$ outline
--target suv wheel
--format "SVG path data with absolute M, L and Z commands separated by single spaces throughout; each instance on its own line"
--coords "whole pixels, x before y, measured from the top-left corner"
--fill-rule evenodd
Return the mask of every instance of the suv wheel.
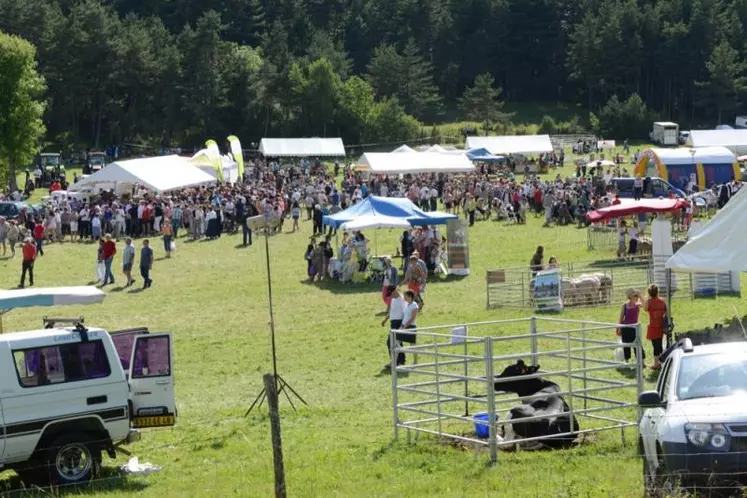
M 74 433 L 62 436 L 55 440 L 47 451 L 45 460 L 49 468 L 50 480 L 53 484 L 73 484 L 87 482 L 97 474 L 101 463 L 101 454 L 100 449 L 86 433 Z

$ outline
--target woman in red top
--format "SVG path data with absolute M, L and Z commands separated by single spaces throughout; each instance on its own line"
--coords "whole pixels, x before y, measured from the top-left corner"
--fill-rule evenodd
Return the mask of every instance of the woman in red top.
M 665 301 L 659 297 L 659 290 L 657 285 L 653 284 L 648 287 L 649 298 L 644 302 L 644 309 L 648 312 L 649 318 L 649 324 L 647 330 L 647 339 L 651 341 L 655 358 L 653 369 L 660 369 L 661 365 L 659 358 L 663 351 L 662 344 L 664 333 L 664 318 L 667 314 L 667 306 Z

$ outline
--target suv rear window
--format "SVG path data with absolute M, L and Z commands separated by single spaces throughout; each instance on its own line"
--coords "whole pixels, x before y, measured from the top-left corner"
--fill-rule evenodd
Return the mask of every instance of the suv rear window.
M 102 340 L 90 341 L 91 342 L 66 344 L 57 346 L 13 351 L 14 361 L 20 386 L 26 388 L 67 383 L 108 377 L 111 373 L 111 368 Z

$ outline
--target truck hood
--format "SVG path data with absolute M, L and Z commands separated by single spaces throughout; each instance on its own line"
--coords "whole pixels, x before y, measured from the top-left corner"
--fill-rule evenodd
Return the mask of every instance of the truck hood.
M 731 396 L 702 398 L 680 401 L 677 403 L 677 407 L 681 414 L 691 423 L 713 423 L 736 422 L 747 422 L 747 398 L 743 395 Z

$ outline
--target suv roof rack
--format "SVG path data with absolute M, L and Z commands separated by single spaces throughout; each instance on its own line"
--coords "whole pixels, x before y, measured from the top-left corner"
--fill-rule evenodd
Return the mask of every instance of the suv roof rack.
M 82 342 L 88 342 L 88 334 L 87 336 L 88 329 L 84 325 L 84 317 L 70 318 L 62 318 L 48 317 L 44 316 L 43 319 L 44 329 L 51 329 L 60 324 L 74 325 L 74 330 L 80 334 Z

